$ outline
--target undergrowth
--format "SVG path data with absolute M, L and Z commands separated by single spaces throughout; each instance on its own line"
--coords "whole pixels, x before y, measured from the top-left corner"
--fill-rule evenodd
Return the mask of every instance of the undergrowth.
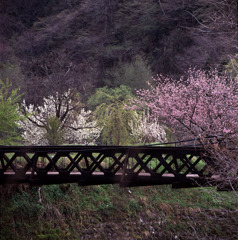
M 38 187 L 30 187 L 26 185 L 14 187 L 1 187 L 0 210 L 0 239 L 93 239 L 235 239 L 238 233 L 238 203 L 237 198 L 234 192 L 218 192 L 213 188 L 175 189 L 171 189 L 170 186 L 160 186 L 125 188 L 121 188 L 117 185 L 107 185 L 80 187 L 76 184 L 63 184 Z

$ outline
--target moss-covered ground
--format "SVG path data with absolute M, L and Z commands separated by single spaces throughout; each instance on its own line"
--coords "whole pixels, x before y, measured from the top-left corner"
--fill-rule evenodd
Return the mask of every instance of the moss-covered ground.
M 35 239 L 109 239 L 219 239 L 238 239 L 238 198 L 235 192 L 218 192 L 213 188 L 171 189 L 170 186 L 155 186 L 128 188 L 121 188 L 117 185 L 107 185 L 80 187 L 76 184 L 65 184 L 61 185 L 56 185 L 37 187 L 30 187 L 27 185 L 10 185 L 6 187 L 0 187 L 1 194 L 0 203 L 0 240 Z

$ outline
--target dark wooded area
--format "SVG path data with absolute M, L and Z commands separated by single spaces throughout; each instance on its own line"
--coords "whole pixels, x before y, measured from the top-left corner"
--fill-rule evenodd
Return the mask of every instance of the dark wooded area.
M 82 94 L 84 102 L 93 93 L 95 88 L 106 86 L 115 87 L 124 84 L 132 88 L 144 88 L 148 78 L 159 73 L 177 78 L 181 75 L 190 67 L 207 69 L 216 67 L 220 68 L 229 61 L 229 57 L 237 53 L 237 2 L 233 0 L 226 1 L 216 0 L 199 0 L 195 1 L 187 0 L 164 1 L 150 0 L 146 1 L 138 0 L 127 1 L 119 0 L 102 0 L 98 1 L 88 0 L 53 0 L 47 1 L 29 0 L 0 0 L 0 58 L 1 78 L 7 77 L 17 85 L 21 87 L 23 93 L 28 102 L 39 103 L 43 96 L 52 94 L 56 91 L 65 91 L 69 88 L 75 87 Z

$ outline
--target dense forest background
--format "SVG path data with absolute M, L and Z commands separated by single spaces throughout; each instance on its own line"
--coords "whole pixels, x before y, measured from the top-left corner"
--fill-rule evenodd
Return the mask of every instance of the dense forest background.
M 204 69 L 217 68 L 221 70 L 237 52 L 237 2 L 233 0 L 176 0 L 172 1 L 158 0 L 133 0 L 129 1 L 119 0 L 30 0 L 0 0 L 0 79 L 9 78 L 16 86 L 20 86 L 25 99 L 29 103 L 40 103 L 43 97 L 72 88 L 77 89 L 81 95 L 81 100 L 85 103 L 98 87 L 117 87 L 123 84 L 133 89 L 144 88 L 149 79 L 157 74 L 168 75 L 176 79 L 186 72 L 189 67 Z
M 26 145 L 55 145 L 76 143 L 81 144 L 98 144 L 119 145 L 168 141 L 173 137 L 170 129 L 158 122 L 150 122 L 144 112 L 140 115 L 132 109 L 125 109 L 125 104 L 132 95 L 136 95 L 136 89 L 146 89 L 147 81 L 159 74 L 171 77 L 175 82 L 187 73 L 189 68 L 201 69 L 207 73 L 211 70 L 217 69 L 220 76 L 230 70 L 231 82 L 238 75 L 238 39 L 237 0 L 0 0 L 0 145 L 24 144 L 19 135 L 22 134 Z M 80 187 L 76 184 L 66 184 L 35 187 L 24 185 L 0 186 L 0 239 L 7 239 L 237 239 L 238 229 L 237 191 L 229 192 L 216 192 L 214 188 L 182 189 L 172 190 L 167 186 L 143 187 L 121 189 L 115 185 L 107 185 Z M 222 125 L 229 122 L 237 144 L 237 79 L 233 90 L 227 93 L 230 87 L 218 92 L 218 99 L 206 93 L 213 85 L 203 91 L 190 93 L 195 97 L 199 95 L 211 116 L 216 108 L 226 110 L 216 119 L 220 124 L 217 129 L 228 135 L 229 131 Z M 217 160 L 214 164 L 215 173 L 220 172 L 230 187 L 232 180 L 237 186 L 237 151 L 226 151 L 222 144 L 219 153 L 217 145 L 213 145 L 219 154 L 210 151 Z M 206 125 L 216 123 L 213 118 L 206 118 L 206 114 L 200 114 Z M 19 104 L 25 111 L 27 119 L 19 114 Z M 219 89 L 229 85 L 218 82 Z M 135 124 L 133 129 L 129 124 L 134 120 Z M 208 105 L 204 103 L 206 99 L 211 100 Z M 25 125 L 17 125 L 21 120 Z M 210 134 L 211 126 L 205 134 Z M 225 81 L 229 78 L 220 78 Z

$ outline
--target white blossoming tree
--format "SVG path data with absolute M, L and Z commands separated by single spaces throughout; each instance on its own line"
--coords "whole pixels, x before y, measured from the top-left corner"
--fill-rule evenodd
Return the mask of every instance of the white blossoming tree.
M 160 143 L 167 142 L 166 132 L 164 126 L 162 126 L 159 122 L 154 119 L 151 119 L 148 113 L 143 112 L 143 114 L 138 114 L 137 117 L 137 125 L 135 126 L 134 127 L 132 123 L 131 126 L 133 138 L 138 142 L 141 143 L 147 143 L 158 142 Z
M 64 143 L 71 144 L 94 144 L 100 133 L 101 129 L 97 127 L 96 121 L 91 120 L 90 111 L 85 111 L 82 107 L 82 105 L 79 100 L 79 96 L 70 90 L 62 94 L 56 93 L 55 96 L 50 96 L 43 99 L 43 103 L 41 106 L 27 105 L 23 101 L 22 108 L 26 116 L 27 114 L 27 120 L 21 122 L 22 136 L 26 144 L 31 145 L 56 145 Z
M 101 130 L 101 128 L 97 126 L 97 121 L 93 120 L 91 120 L 91 111 L 85 111 L 85 109 L 82 109 L 80 113 L 80 114 L 77 115 L 75 119 L 72 123 L 70 127 L 68 127 L 66 132 L 65 133 L 65 137 L 70 143 L 74 143 L 87 144 L 85 145 L 91 144 L 95 144 L 97 139 L 99 138 Z

